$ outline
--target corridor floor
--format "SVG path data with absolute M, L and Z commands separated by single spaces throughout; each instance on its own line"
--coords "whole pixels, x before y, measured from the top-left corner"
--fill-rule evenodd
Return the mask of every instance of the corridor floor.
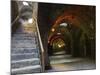
M 96 68 L 95 61 L 91 59 L 85 58 L 74 58 L 70 56 L 72 55 L 68 55 L 62 54 L 64 55 L 60 54 L 61 55 L 57 54 L 59 55 L 56 54 L 52 56 L 50 56 L 50 62 L 52 69 L 51 70 L 47 70 L 47 72 L 52 72 L 63 71 L 67 71 L 80 70 L 89 70 L 87 69 L 91 70 L 89 69 L 95 69 Z

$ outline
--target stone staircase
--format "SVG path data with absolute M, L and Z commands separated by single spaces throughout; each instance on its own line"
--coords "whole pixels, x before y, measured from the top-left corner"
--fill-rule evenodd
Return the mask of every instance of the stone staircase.
M 12 36 L 11 47 L 11 73 L 14 74 L 26 74 L 35 73 L 39 72 L 37 73 L 41 72 L 42 69 L 41 64 L 40 53 L 38 43 L 37 34 L 35 33 L 16 33 Z

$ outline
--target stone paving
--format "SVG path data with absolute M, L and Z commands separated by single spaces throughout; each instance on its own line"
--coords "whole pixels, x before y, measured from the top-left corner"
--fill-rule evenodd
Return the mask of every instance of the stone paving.
M 59 72 L 64 71 L 68 71 L 81 70 L 89 70 L 97 68 L 96 67 L 96 65 L 94 64 L 96 64 L 94 60 L 87 58 L 80 58 L 76 57 L 78 58 L 73 57 L 70 55 L 55 55 L 50 57 L 50 61 L 52 68 L 51 70 L 47 70 L 46 72 L 54 72 L 61 71 Z

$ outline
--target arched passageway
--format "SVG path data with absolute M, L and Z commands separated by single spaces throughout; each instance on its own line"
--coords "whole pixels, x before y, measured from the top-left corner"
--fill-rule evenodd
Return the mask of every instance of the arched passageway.
M 38 19 L 40 32 L 42 39 L 45 51 L 47 53 L 48 57 L 48 58 L 46 56 L 46 63 L 52 66 L 52 67 L 57 69 L 57 67 L 60 65 L 64 65 L 64 66 L 68 65 L 68 62 L 73 62 L 75 59 L 75 63 L 82 60 L 86 61 L 85 58 L 88 58 L 89 60 L 93 59 L 95 61 L 95 27 L 95 7 L 93 6 L 89 6 L 71 5 L 61 5 L 53 4 L 45 3 L 41 4 L 40 2 L 39 7 L 39 11 L 38 15 L 39 17 Z M 67 70 L 67 69 L 65 66 L 64 68 Z M 62 47 L 60 46 L 63 45 Z M 62 67 L 61 69 L 63 70 Z M 49 60 L 47 59 L 49 58 Z M 57 66 L 55 65 L 59 65 Z M 49 10 L 50 9 L 52 10 Z M 49 14 L 46 14 L 47 13 Z M 56 67 L 53 67 L 54 66 Z
M 61 36 L 57 36 L 53 37 L 50 41 L 49 39 L 48 46 L 48 54 L 50 55 L 57 54 L 58 51 L 58 54 L 62 53 L 60 54 L 65 54 L 66 52 L 66 54 L 70 53 L 70 49 L 67 48 L 69 48 L 68 43 L 69 42 L 65 42 L 63 38 Z

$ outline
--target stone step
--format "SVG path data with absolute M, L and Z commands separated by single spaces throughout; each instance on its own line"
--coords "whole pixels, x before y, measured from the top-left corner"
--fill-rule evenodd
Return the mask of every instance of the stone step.
M 14 34 L 12 38 L 10 39 L 15 40 L 21 40 L 25 39 L 28 40 L 26 39 L 31 40 L 35 40 L 36 35 L 34 34 L 26 34 L 23 33 L 19 34 Z
M 33 37 L 21 37 L 20 36 L 11 38 L 13 40 L 35 40 L 35 38 Z
M 35 32 L 31 33 L 15 33 L 13 36 L 13 37 L 22 36 L 22 37 L 25 36 L 33 37 L 37 35 L 36 34 Z
M 19 54 L 30 53 L 34 53 L 32 52 L 37 53 L 39 52 L 38 49 L 32 48 L 12 48 L 11 51 L 12 54 Z
M 67 55 L 63 54 L 65 55 L 56 55 L 50 56 L 50 60 L 57 60 L 65 58 L 66 60 L 66 58 L 69 59 L 67 58 L 71 59 L 73 57 L 71 55 Z
M 25 43 L 21 42 L 23 43 L 19 43 L 17 44 L 15 43 L 10 46 L 16 48 L 21 48 L 25 47 L 30 48 L 36 48 L 36 44 L 26 43 Z
M 13 55 L 11 58 L 11 60 L 20 60 L 33 58 L 39 58 L 39 55 L 37 54 L 31 54 L 29 55 Z
M 18 60 L 12 60 L 11 63 L 16 63 L 21 62 L 32 61 L 39 60 L 39 58 L 30 58 L 30 59 Z
M 19 60 L 17 62 L 16 60 L 11 62 L 11 67 L 12 69 L 19 68 L 27 66 L 39 65 L 40 63 L 40 59 L 38 58 L 32 58 L 30 59 Z
M 59 54 L 57 55 L 62 54 L 66 54 L 66 52 L 64 51 L 61 51 L 53 53 L 56 55 Z
M 39 72 L 37 73 L 41 72 L 41 66 L 39 65 L 35 65 L 33 66 L 28 66 L 20 68 L 12 69 L 11 68 L 11 72 L 13 75 L 16 74 L 28 74 L 35 73 Z
M 24 43 L 28 43 L 29 42 L 33 44 L 37 42 L 36 41 L 35 39 L 27 39 L 17 40 L 15 39 L 14 41 L 14 39 L 10 42 L 13 44 Z
M 66 64 L 71 63 L 78 61 L 82 61 L 82 59 L 80 58 L 74 58 L 70 55 L 57 55 L 53 56 L 50 56 L 50 60 L 51 60 L 50 64 L 61 64 L 68 63 Z
M 16 53 L 18 54 L 14 53 L 16 54 L 12 53 L 11 52 L 11 56 L 15 56 L 22 55 L 27 55 L 34 54 L 38 54 L 34 52 L 31 53 Z

